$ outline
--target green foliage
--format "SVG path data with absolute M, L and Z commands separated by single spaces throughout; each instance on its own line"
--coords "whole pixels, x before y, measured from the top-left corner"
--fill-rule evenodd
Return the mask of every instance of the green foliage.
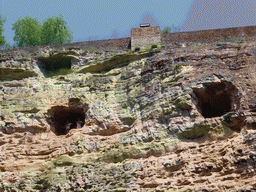
M 90 47 L 89 49 L 90 51 L 95 53 L 98 54 L 100 52 L 94 47 Z
M 0 46 L 7 44 L 6 43 L 5 35 L 4 37 L 3 34 L 2 35 L 4 28 L 3 30 L 3 26 L 6 20 L 6 18 L 5 18 L 0 15 Z
M 166 35 L 166 34 L 171 32 L 173 28 L 173 32 L 178 32 L 179 31 L 179 27 L 175 27 L 173 23 L 172 26 L 173 27 L 166 27 L 161 31 L 161 35 L 163 36 Z
M 12 29 L 15 33 L 14 40 L 15 44 L 19 47 L 25 47 L 35 45 L 61 44 L 64 43 L 71 42 L 72 38 L 73 38 L 72 33 L 68 28 L 65 21 L 64 20 L 62 15 L 59 15 L 61 16 L 47 18 L 41 26 L 40 22 L 35 18 L 30 17 L 26 16 L 25 18 L 20 19 L 20 18 L 12 25 Z
M 22 69 L 13 69 L 7 68 L 3 68 L 1 69 L 0 70 L 0 79 L 1 81 L 10 80 L 23 80 L 21 79 L 26 78 L 36 76 L 36 73 L 29 71 L 25 71 Z
M 145 49 L 143 50 L 147 51 L 151 50 L 151 46 L 149 45 L 143 48 Z
M 206 134 L 210 131 L 211 127 L 209 124 L 205 123 L 201 123 L 197 124 L 194 124 L 192 128 L 191 126 L 189 129 L 182 132 L 177 135 L 181 138 L 189 139 L 193 139 L 199 137 L 200 137 Z
M 61 155 L 63 156 L 59 156 L 57 159 L 53 160 L 53 163 L 55 167 L 64 166 L 69 166 L 73 165 L 73 162 L 71 158 L 66 155 Z
M 4 49 L 8 50 L 12 50 L 18 47 L 16 46 L 18 45 L 12 45 L 12 46 L 8 43 L 6 43 L 4 47 Z
M 66 69 L 70 69 L 71 65 L 71 61 L 70 58 L 64 56 L 60 56 L 59 55 L 49 58 L 49 64 L 47 70 L 51 71 L 55 71 L 63 68 Z
M 90 47 L 89 50 L 93 52 L 97 51 L 96 50 L 96 48 L 94 47 Z
M 116 56 L 118 54 L 114 53 L 111 53 L 111 56 Z
M 198 43 L 194 46 L 193 50 L 197 50 L 197 49 L 201 48 L 202 45 L 206 45 L 206 43 Z
M 165 27 L 161 32 L 162 35 L 164 35 L 171 32 L 171 27 Z
M 18 188 L 18 189 L 23 190 L 25 189 L 26 183 L 24 179 L 22 179 L 19 181 Z
M 180 72 L 180 71 L 182 68 L 182 64 L 180 63 L 178 63 L 173 66 L 174 73 L 175 75 Z
M 243 43 L 244 40 L 242 39 L 233 39 L 229 40 L 221 41 L 216 41 L 217 44 L 220 43 L 228 42 L 233 43 L 235 42 L 240 44 Z
M 70 74 L 75 72 L 71 69 L 65 69 L 64 68 L 54 71 L 50 71 L 49 73 L 49 77 L 57 76 L 60 75 L 65 75 Z
M 81 138 L 79 138 L 75 143 L 75 144 L 77 147 L 75 152 L 78 154 L 81 154 L 86 150 L 83 144 L 83 141 L 85 141 Z
M 23 47 L 35 45 L 40 45 L 41 26 L 38 20 L 34 18 L 26 16 L 25 18 L 21 19 L 20 18 L 13 24 L 12 25 L 12 30 L 14 30 L 15 35 L 13 39 L 15 43 L 18 47 Z
M 45 45 L 54 44 L 60 44 L 70 42 L 73 38 L 72 33 L 73 32 L 69 30 L 66 24 L 67 24 L 64 20 L 62 15 L 55 17 L 50 17 L 45 20 L 42 26 L 41 33 L 41 44 Z
M 243 39 L 234 39 L 236 40 L 231 40 L 228 42 L 236 42 L 240 44 L 243 43 Z
M 9 43 L 6 43 L 5 45 L 6 49 L 10 49 L 11 47 Z M 14 46 L 13 48 L 15 48 Z
M 180 28 L 179 30 L 179 27 L 175 27 L 173 23 L 172 26 L 173 32 L 179 32 Z
M 227 136 L 231 130 L 229 129 L 231 128 L 229 128 L 222 123 L 218 123 L 217 121 L 217 126 L 209 131 L 209 132 L 206 134 L 210 136 L 211 135 L 215 133 L 220 137 L 218 138 L 223 138 Z
M 51 182 L 50 181 L 47 177 L 39 176 L 37 179 L 37 180 L 36 184 L 34 188 L 39 190 L 40 189 L 45 189 L 51 186 Z

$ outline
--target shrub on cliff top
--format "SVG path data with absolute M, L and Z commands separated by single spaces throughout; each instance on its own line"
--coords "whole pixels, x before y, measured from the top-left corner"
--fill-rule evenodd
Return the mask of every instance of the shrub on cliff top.
M 41 26 L 40 22 L 35 18 L 30 17 L 26 16 L 25 18 L 20 19 L 20 18 L 13 24 L 12 25 L 12 30 L 14 30 L 15 36 L 14 35 L 14 40 L 15 44 L 19 47 L 23 47 L 39 45 L 45 45 L 60 44 L 64 43 L 71 42 L 72 38 L 72 33 L 68 28 L 65 21 L 64 20 L 62 15 L 61 15 L 57 17 L 48 17 Z
M 73 38 L 72 33 L 72 31 L 68 29 L 66 21 L 64 20 L 62 15 L 61 15 L 57 17 L 50 17 L 45 20 L 42 26 L 41 33 L 41 43 L 45 45 L 52 44 L 60 44 L 68 42 L 71 42 L 72 38 Z
M 6 44 L 6 41 L 5 36 L 2 35 L 3 29 L 3 25 L 5 22 L 7 20 L 0 15 L 0 46 L 1 46 Z
M 172 26 L 173 27 L 165 27 L 161 32 L 162 37 L 166 35 L 166 34 L 171 32 L 173 28 L 173 32 L 178 32 L 179 31 L 179 27 L 175 27 L 173 23 Z

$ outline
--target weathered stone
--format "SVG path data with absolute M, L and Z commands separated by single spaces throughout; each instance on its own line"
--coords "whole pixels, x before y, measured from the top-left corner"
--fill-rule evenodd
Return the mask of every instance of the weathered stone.
M 95 191 L 138 190 L 144 187 L 162 190 L 176 186 L 194 189 L 198 186 L 214 190 L 239 188 L 246 185 L 252 188 L 255 184 L 249 181 L 255 181 L 255 175 L 252 171 L 255 167 L 255 127 L 255 77 L 254 56 L 255 42 L 243 42 L 240 51 L 236 44 L 223 45 L 221 49 L 215 49 L 216 43 L 198 44 L 186 43 L 186 48 L 180 43 L 167 45 L 164 51 L 159 49 L 138 52 L 124 51 L 120 53 L 97 50 L 86 51 L 72 48 L 58 49 L 51 46 L 44 48 L 35 48 L 28 53 L 20 51 L 13 52 L 13 57 L 6 55 L 0 57 L 0 65 L 3 72 L 8 65 L 10 70 L 18 66 L 23 72 L 36 73 L 33 77 L 26 76 L 16 81 L 14 75 L 0 82 L 0 183 L 3 190 L 29 191 L 38 190 L 58 191 L 87 190 Z M 74 72 L 49 77 L 45 74 L 50 73 L 45 66 L 50 62 L 61 71 L 65 67 Z M 7 174 L 20 172 L 15 183 L 16 176 Z M 56 60 L 67 58 L 67 62 L 61 63 Z M 4 188 L 7 182 L 12 183 L 10 188 Z M 1 77 L 9 75 L 6 73 L 0 73 Z M 226 183 L 227 179 L 237 181 Z M 33 168 L 38 171 L 26 170 Z

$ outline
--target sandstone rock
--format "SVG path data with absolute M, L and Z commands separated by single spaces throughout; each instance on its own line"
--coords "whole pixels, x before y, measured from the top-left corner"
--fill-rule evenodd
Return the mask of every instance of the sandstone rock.
M 30 52 L 26 53 L 19 50 L 11 55 L 1 53 L 0 62 L 1 81 L 0 86 L 0 151 L 0 182 L 4 191 L 7 185 L 3 180 L 11 182 L 9 190 L 23 191 L 42 190 L 56 191 L 61 190 L 90 190 L 99 191 L 146 190 L 150 189 L 163 190 L 170 188 L 208 189 L 215 190 L 238 189 L 248 186 L 253 190 L 256 174 L 251 170 L 255 169 L 255 93 L 254 42 L 243 42 L 241 47 L 234 43 L 227 43 L 218 45 L 210 43 L 203 45 L 186 42 L 185 46 L 180 43 L 169 48 L 133 53 L 125 51 L 118 53 L 101 51 L 94 53 L 75 46 L 66 49 L 48 47 L 44 48 L 36 48 Z M 67 69 L 74 69 L 73 73 L 48 77 L 47 65 L 52 60 L 62 71 L 64 63 L 56 61 L 67 57 Z M 5 173 L 22 171 L 17 179 Z M 67 132 L 65 127 L 67 120 L 72 124 Z
M 246 124 L 246 118 L 243 112 L 230 112 L 224 115 L 223 116 L 223 123 L 227 126 L 231 128 L 233 130 L 238 130 L 236 129 L 240 130 L 242 126 Z

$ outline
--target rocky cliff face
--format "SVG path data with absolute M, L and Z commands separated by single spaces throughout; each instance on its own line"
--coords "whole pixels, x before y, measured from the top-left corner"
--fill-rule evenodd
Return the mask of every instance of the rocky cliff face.
M 197 190 L 223 190 L 256 189 L 256 88 L 255 41 L 223 42 L 207 44 L 171 44 L 151 50 L 143 50 L 139 52 L 124 51 L 119 53 L 91 50 L 83 50 L 77 47 L 67 49 L 35 48 L 33 52 L 13 51 L 0 53 L 0 113 L 0 172 L 1 191 L 7 190 L 26 191 L 104 191 L 165 191 L 175 189 L 181 191 L 186 189 Z

